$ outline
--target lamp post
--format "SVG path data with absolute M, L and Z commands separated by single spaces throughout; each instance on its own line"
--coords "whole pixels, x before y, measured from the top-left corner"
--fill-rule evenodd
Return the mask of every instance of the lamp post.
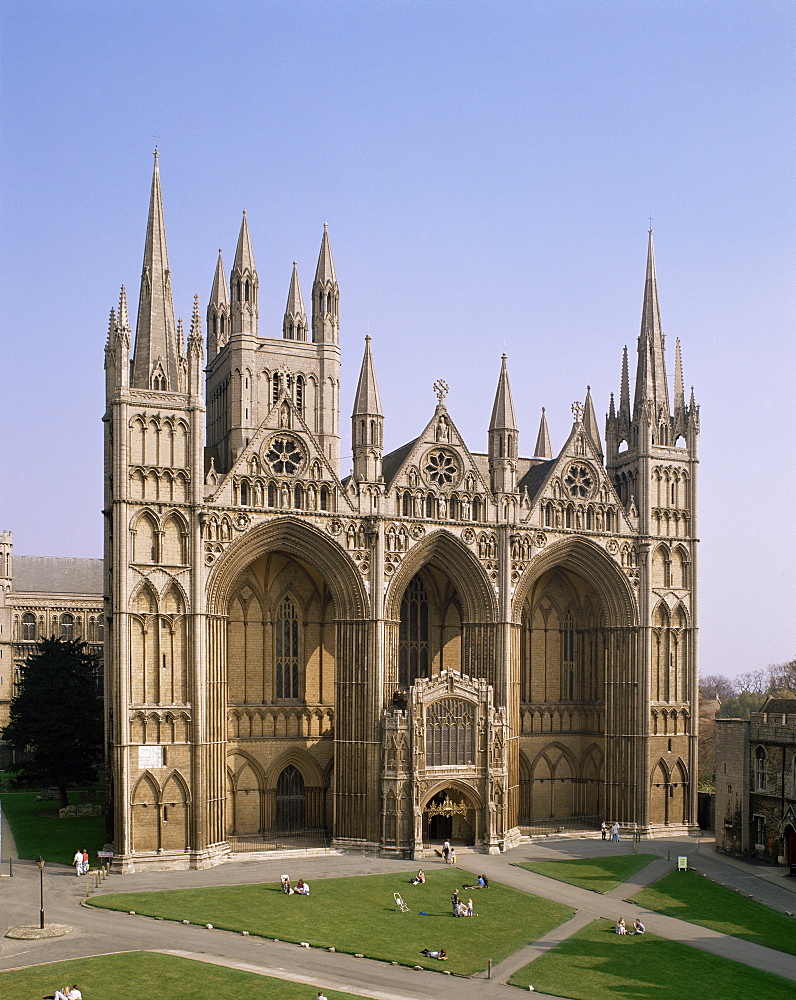
M 43 872 L 45 861 L 43 857 L 41 855 L 36 859 L 36 863 L 40 871 L 40 929 L 44 929 L 45 925 L 44 914 L 43 887 Z

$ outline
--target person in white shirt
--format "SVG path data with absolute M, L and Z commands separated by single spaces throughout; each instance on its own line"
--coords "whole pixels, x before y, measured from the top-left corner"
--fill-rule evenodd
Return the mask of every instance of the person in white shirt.
M 76 869 L 76 874 L 79 876 L 83 874 L 83 854 L 82 850 L 78 850 L 75 855 L 73 859 L 73 865 Z

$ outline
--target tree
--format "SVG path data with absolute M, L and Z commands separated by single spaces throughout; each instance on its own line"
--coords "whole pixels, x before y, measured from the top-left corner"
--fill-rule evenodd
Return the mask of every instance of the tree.
M 710 699 L 717 698 L 722 701 L 734 696 L 736 692 L 736 682 L 722 674 L 700 675 L 699 684 L 699 692 L 701 697 L 705 699 Z
M 18 689 L 10 704 L 10 723 L 3 730 L 4 738 L 22 757 L 11 767 L 20 782 L 45 783 L 58 787 L 61 807 L 68 805 L 67 784 L 89 784 L 96 779 L 98 766 L 102 759 L 103 733 L 103 701 L 97 689 L 97 678 L 100 667 L 99 659 L 86 651 L 85 643 L 75 640 L 62 640 L 53 638 L 41 639 L 36 650 L 23 666 Z

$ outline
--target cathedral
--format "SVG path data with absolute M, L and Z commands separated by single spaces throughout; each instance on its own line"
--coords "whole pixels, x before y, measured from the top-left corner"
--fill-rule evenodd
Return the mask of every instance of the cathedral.
M 537 829 L 595 826 L 615 819 L 644 838 L 688 832 L 696 828 L 697 595 L 696 590 L 698 405 L 685 395 L 678 341 L 670 397 L 650 231 L 633 394 L 625 348 L 617 402 L 612 395 L 602 440 L 590 392 L 572 407 L 572 428 L 559 454 L 553 454 L 543 410 L 532 457 L 521 457 L 506 356 L 499 370 L 485 454 L 469 450 L 445 404 L 447 385 L 435 382 L 436 405 L 414 439 L 384 454 L 384 422 L 370 340 L 367 336 L 351 417 L 352 470 L 341 469 L 339 289 L 328 230 L 324 229 L 307 313 L 295 263 L 281 331 L 258 328 L 259 281 L 245 212 L 229 277 L 219 253 L 203 327 L 197 296 L 187 337 L 174 315 L 158 161 L 156 153 L 135 333 L 123 289 L 110 318 L 106 350 L 105 474 L 106 736 L 116 864 L 122 869 L 206 867 L 271 836 L 319 834 L 338 848 L 416 859 L 445 839 L 492 853 L 508 849 Z

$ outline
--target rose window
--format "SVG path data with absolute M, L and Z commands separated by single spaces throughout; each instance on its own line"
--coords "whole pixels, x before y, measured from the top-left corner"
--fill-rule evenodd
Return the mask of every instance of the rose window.
M 303 461 L 303 453 L 298 443 L 292 437 L 280 436 L 272 439 L 265 457 L 269 464 L 272 471 L 275 475 L 294 475 Z
M 427 455 L 424 466 L 425 475 L 430 482 L 439 487 L 447 487 L 452 485 L 457 479 L 459 475 L 458 465 L 452 454 L 439 448 L 432 451 Z
M 592 471 L 587 465 L 581 464 L 572 464 L 569 468 L 564 480 L 564 484 L 569 495 L 574 498 L 581 499 L 585 499 L 591 495 L 594 485 L 594 479 Z

